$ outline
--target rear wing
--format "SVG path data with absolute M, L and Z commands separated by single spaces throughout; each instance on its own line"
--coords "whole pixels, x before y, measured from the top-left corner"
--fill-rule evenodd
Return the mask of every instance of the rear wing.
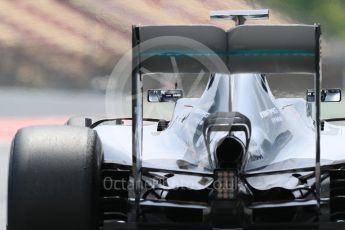
M 176 66 L 172 65 L 172 58 L 176 64 L 179 72 L 186 73 L 199 73 L 200 71 L 222 73 L 315 73 L 316 58 L 318 51 L 315 46 L 318 41 L 316 30 L 317 26 L 309 25 L 245 25 L 239 26 L 227 31 L 214 26 L 203 25 L 205 26 L 150 26 L 134 27 L 135 39 L 135 44 L 139 44 L 140 51 L 134 54 L 140 61 L 140 66 L 151 72 L 171 73 L 176 72 Z M 154 45 L 150 44 L 155 40 L 158 42 Z

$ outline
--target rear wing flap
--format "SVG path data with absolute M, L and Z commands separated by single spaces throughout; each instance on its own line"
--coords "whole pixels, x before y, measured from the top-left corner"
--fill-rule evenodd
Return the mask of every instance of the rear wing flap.
M 139 44 L 140 48 L 133 54 L 140 58 L 140 66 L 147 71 L 154 72 L 171 73 L 176 72 L 176 67 L 180 73 L 199 73 L 200 71 L 222 73 L 315 73 L 316 57 L 319 51 L 316 47 L 319 40 L 316 31 L 317 26 L 311 25 L 245 25 L 239 26 L 227 31 L 217 27 L 208 25 L 198 25 L 196 26 L 148 26 L 134 27 L 137 41 L 135 44 Z

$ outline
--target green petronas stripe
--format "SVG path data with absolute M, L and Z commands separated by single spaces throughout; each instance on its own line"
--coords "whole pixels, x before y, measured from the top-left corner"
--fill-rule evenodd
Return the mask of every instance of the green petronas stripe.
M 239 50 L 237 51 L 231 51 L 227 53 L 227 55 L 232 56 L 315 56 L 315 52 L 314 51 L 294 50 Z
M 205 51 L 183 50 L 158 50 L 156 51 L 147 51 L 141 52 L 142 57 L 143 56 L 179 56 L 183 55 L 188 56 L 311 56 L 311 57 L 315 56 L 315 55 L 314 51 L 298 50 L 241 50 L 227 51 L 229 52 L 223 51 Z

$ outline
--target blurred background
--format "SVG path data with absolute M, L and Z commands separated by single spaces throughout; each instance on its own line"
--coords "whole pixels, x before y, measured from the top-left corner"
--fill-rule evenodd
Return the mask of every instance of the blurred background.
M 345 30 L 345 1 L 337 0 L 287 0 L 283 1 L 271 0 L 193 0 L 186 1 L 134 0 L 125 1 L 113 0 L 71 0 L 67 1 L 51 0 L 37 0 L 33 1 L 17 0 L 1 0 L 0 5 L 0 51 L 1 55 L 0 64 L 0 116 L 16 117 L 21 116 L 69 116 L 73 114 L 104 114 L 103 97 L 104 89 L 107 83 L 107 79 L 119 58 L 130 48 L 131 40 L 130 32 L 132 24 L 194 24 L 198 23 L 213 24 L 227 29 L 233 26 L 232 21 L 209 21 L 209 10 L 224 9 L 240 9 L 267 8 L 271 9 L 269 21 L 248 21 L 248 23 L 266 23 L 270 24 L 285 23 L 311 23 L 318 22 L 322 24 L 324 39 L 323 44 L 323 57 L 324 87 L 339 87 L 343 85 L 343 65 Z M 281 78 L 277 81 L 271 80 L 273 91 L 278 94 L 288 88 L 296 92 L 304 89 L 312 83 L 312 79 L 301 80 Z M 301 83 L 296 84 L 297 80 Z
M 324 88 L 345 88 L 344 68 L 345 58 L 345 1 L 339 0 L 178 0 L 171 1 L 165 0 L 38 0 L 33 1 L 21 0 L 0 0 L 0 7 L 0 164 L 0 229 L 5 229 L 5 207 L 8 153 L 11 139 L 19 127 L 35 124 L 62 124 L 72 115 L 105 115 L 105 89 L 109 75 L 117 62 L 131 46 L 131 24 L 213 24 L 227 29 L 234 26 L 233 21 L 209 21 L 209 10 L 270 8 L 270 17 L 269 21 L 248 21 L 248 25 L 253 23 L 266 24 L 307 23 L 322 23 L 323 37 L 322 47 Z M 270 77 L 269 81 L 275 95 L 279 97 L 298 96 L 304 97 L 306 88 L 313 88 L 313 79 L 305 76 L 294 76 L 289 78 Z M 345 107 L 343 103 L 323 106 L 323 117 L 345 117 Z

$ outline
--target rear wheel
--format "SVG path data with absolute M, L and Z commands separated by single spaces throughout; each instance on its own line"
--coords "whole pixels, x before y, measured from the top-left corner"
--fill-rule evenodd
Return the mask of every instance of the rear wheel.
M 100 224 L 100 218 L 99 192 L 102 157 L 101 143 L 95 131 L 87 128 L 64 126 L 38 126 L 20 129 L 17 133 L 12 144 L 9 170 L 8 189 L 8 230 L 41 229 L 73 229 L 96 230 Z

